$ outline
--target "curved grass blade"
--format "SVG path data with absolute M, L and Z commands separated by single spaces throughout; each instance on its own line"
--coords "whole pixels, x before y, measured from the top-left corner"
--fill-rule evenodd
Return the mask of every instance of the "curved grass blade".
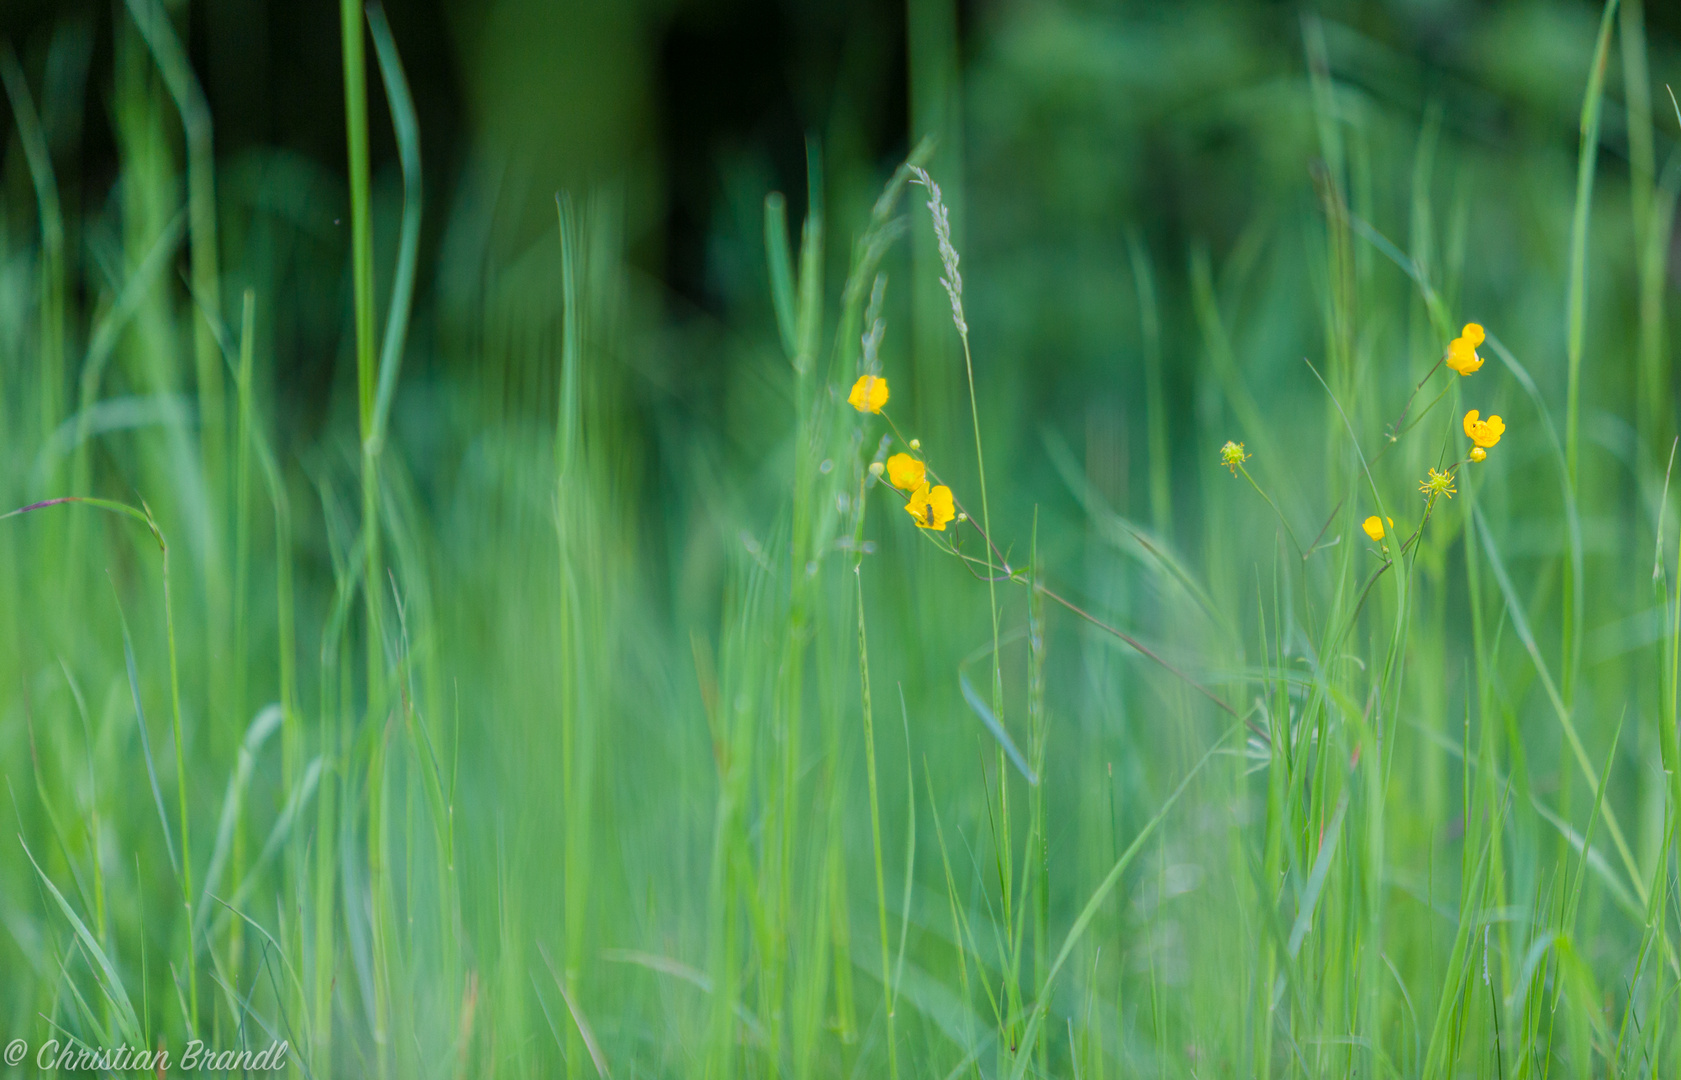
M 97 941 L 45 872 L 39 866 L 20 833 L 17 840 L 48 891 L 72 927 L 78 939 L 94 960 L 101 975 L 101 988 L 117 1010 L 117 1018 L 126 1041 L 144 1045 L 140 1023 L 127 994 L 111 962 Z
M 1196 763 L 1156 813 L 1143 827 L 1094 892 L 1071 927 L 1053 963 L 1048 970 L 1019 1045 L 1024 1048 L 1034 1046 L 1038 1030 L 1047 1014 L 1051 988 L 1075 947 L 1130 864 L 1203 768 L 1223 749 L 1226 740 L 1223 736 Z M 1033 1059 L 1033 1054 L 1022 1052 L 1017 1055 L 1011 1080 L 1022 1080 Z
M 208 902 L 219 882 L 231 852 L 233 836 L 239 817 L 239 809 L 254 769 L 257 755 L 266 741 L 281 726 L 282 712 L 278 705 L 271 704 L 260 711 L 249 727 L 238 752 L 235 769 L 230 777 L 221 812 L 215 844 L 201 891 L 194 931 L 195 937 L 201 930 L 209 911 Z
M 80 377 L 78 406 L 84 413 L 96 398 L 104 370 L 130 320 L 136 315 L 160 276 L 170 264 L 187 230 L 187 214 L 181 211 L 164 227 L 141 262 L 122 284 L 114 303 L 93 328 L 84 357 Z
M 1473 507 L 1472 514 L 1493 574 L 1500 589 L 1514 630 L 1528 653 L 1580 769 L 1598 799 L 1602 793 L 1598 775 L 1593 766 L 1563 698 L 1545 663 L 1486 522 L 1479 508 Z M 1608 805 L 1603 808 L 1605 824 L 1624 864 L 1641 905 L 1647 902 L 1648 894 L 1631 849 L 1618 822 L 1614 809 Z
M 212 122 L 209 104 L 171 19 L 158 0 L 126 0 L 134 24 L 146 42 L 179 113 L 186 142 L 187 170 L 187 214 L 190 234 L 190 266 L 194 288 L 212 310 L 220 310 L 220 277 L 218 257 Z M 216 343 L 203 325 L 195 328 L 195 368 L 203 432 L 211 438 L 205 445 L 207 452 L 219 455 L 221 448 L 214 443 L 223 429 L 222 367 L 215 363 Z
M 1038 785 L 1038 776 L 1024 757 L 987 703 L 973 686 L 964 669 L 960 666 L 958 675 L 962 696 L 997 741 L 1011 762 L 1030 785 Z
M 791 358 L 797 352 L 796 324 L 792 262 L 787 232 L 786 198 L 779 192 L 771 192 L 765 198 L 765 234 L 771 291 L 779 333 L 786 354 Z
M 539 952 L 555 983 L 571 1015 L 594 1065 L 597 1075 L 603 1080 L 611 1080 L 611 1074 L 589 1022 L 577 1005 L 563 980 L 555 968 L 545 948 L 539 944 Z
M 314 793 L 324 766 L 324 759 L 318 755 L 308 764 L 266 840 L 258 857 L 249 869 L 236 890 L 231 901 L 217 900 L 231 911 L 242 906 L 259 879 L 262 872 L 288 837 L 298 816 L 306 806 Z M 231 916 L 225 912 L 212 924 L 211 934 L 219 933 Z
M 375 453 L 379 452 L 401 363 L 413 298 L 419 244 L 422 204 L 422 179 L 418 122 L 409 87 L 382 6 L 376 2 L 368 5 L 366 14 L 396 136 L 404 190 L 398 256 L 381 352 L 373 421 L 368 436 Z

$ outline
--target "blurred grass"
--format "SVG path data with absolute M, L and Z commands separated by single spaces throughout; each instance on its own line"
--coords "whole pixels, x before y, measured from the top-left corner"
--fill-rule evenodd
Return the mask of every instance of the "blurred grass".
M 1256 4 L 907 6 L 907 140 L 878 160 L 845 93 L 811 123 L 797 186 L 770 191 L 779 147 L 720 150 L 700 302 L 656 280 L 654 226 L 675 178 L 647 146 L 648 81 L 635 12 L 503 5 L 461 33 L 474 131 L 459 161 L 422 173 L 422 120 L 401 65 L 402 13 L 341 3 L 347 153 L 326 162 L 270 146 L 220 151 L 180 6 L 133 0 L 101 16 L 110 69 L 84 20 L 0 50 L 12 125 L 0 174 L 0 488 L 0 532 L 0 738 L 15 847 L 0 844 L 0 1007 L 5 1037 L 228 1047 L 290 1039 L 297 1076 L 1673 1076 L 1681 1068 L 1676 841 L 1681 602 L 1669 333 L 1678 162 L 1671 16 L 1640 4 L 1336 5 L 1303 16 Z M 867 467 L 910 440 L 990 532 L 919 533 Z M 939 182 L 961 258 L 967 341 L 954 328 L 933 224 L 903 158 Z M 1465 409 L 1506 417 L 1506 437 L 1427 510 L 1418 482 L 1463 458 Z M 1466 321 L 1488 327 L 1484 369 L 1466 380 L 1432 367 Z M 117 174 L 78 172 L 84 112 L 110 125 Z M 845 407 L 854 377 L 886 376 L 891 424 Z M 1252 486 L 1218 457 L 1226 439 L 1245 443 Z M 1359 527 L 1370 514 L 1395 519 L 1384 547 Z M 533 59 L 562 36 L 574 67 Z

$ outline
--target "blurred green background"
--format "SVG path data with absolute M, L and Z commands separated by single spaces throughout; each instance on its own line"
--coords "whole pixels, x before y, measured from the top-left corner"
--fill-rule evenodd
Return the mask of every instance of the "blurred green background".
M 1224 1076 L 1672 1075 L 1681 1064 L 1676 1007 L 1674 501 L 1665 493 L 1676 422 L 1671 351 L 1681 9 L 1665 4 L 1511 3 L 635 2 L 327 3 L 11 0 L 0 7 L 0 61 L 11 118 L 0 163 L 0 510 L 86 495 L 137 509 L 58 504 L 0 521 L 0 744 L 10 841 L 0 845 L 0 1036 L 109 1045 L 291 1045 L 295 1075 Z M 843 406 L 876 314 L 893 423 L 977 514 L 984 443 L 992 533 L 1020 579 L 989 589 L 912 527 L 866 469 L 890 428 Z M 949 205 L 973 357 L 954 331 L 924 191 L 894 172 L 915 150 Z M 1427 518 L 1418 480 L 1459 459 L 1463 409 L 1504 414 L 1509 434 Z M 355 201 L 343 26 L 366 53 L 367 204 Z M 1496 339 L 1474 379 L 1431 368 L 1467 321 Z M 1184 677 L 1054 602 L 1058 595 L 1136 639 Z M 1256 487 L 1219 466 L 1226 439 L 1244 442 Z M 1358 532 L 1370 513 L 1396 519 L 1387 549 Z M 370 275 L 359 282 L 353 237 L 366 225 Z

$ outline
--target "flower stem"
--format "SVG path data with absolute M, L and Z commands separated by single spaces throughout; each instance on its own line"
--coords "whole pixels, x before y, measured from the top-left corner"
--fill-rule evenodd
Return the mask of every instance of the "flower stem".
M 1273 510 L 1283 526 L 1292 544 L 1300 556 L 1305 560 L 1306 556 L 1289 523 L 1276 504 L 1270 497 L 1258 484 L 1240 462 L 1235 464 L 1235 468 L 1245 477 Z

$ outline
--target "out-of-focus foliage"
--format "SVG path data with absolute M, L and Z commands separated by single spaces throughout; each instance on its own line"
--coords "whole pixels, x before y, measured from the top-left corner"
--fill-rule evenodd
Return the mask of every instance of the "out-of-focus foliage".
M 1661 4 L 887 2 L 343 4 L 16 4 L 0 16 L 8 126 L 0 176 L 0 505 L 32 509 L 0 520 L 0 757 L 8 786 L 0 858 L 0 1041 L 252 1046 L 289 1039 L 297 1075 L 1212 1076 L 1673 1075 L 1676 1067 L 1676 517 L 1666 474 L 1676 432 L 1670 332 L 1681 22 Z M 920 532 L 868 466 L 891 452 L 919 454 L 967 518 Z M 364 213 L 351 188 L 341 27 L 361 35 L 372 160 Z M 968 336 L 955 332 L 925 190 L 899 168 L 914 155 L 949 206 Z M 1489 328 L 1483 369 L 1464 379 L 1433 366 L 1467 321 Z M 1466 463 L 1466 409 L 1508 425 L 1484 462 Z M 419 206 L 411 316 L 401 304 L 404 209 Z M 883 416 L 845 407 L 860 373 L 892 385 Z M 379 379 L 393 379 L 385 440 L 367 439 Z M 372 291 L 357 292 L 352 236 L 371 236 Z M 1455 498 L 1423 498 L 1429 469 L 1454 475 Z

